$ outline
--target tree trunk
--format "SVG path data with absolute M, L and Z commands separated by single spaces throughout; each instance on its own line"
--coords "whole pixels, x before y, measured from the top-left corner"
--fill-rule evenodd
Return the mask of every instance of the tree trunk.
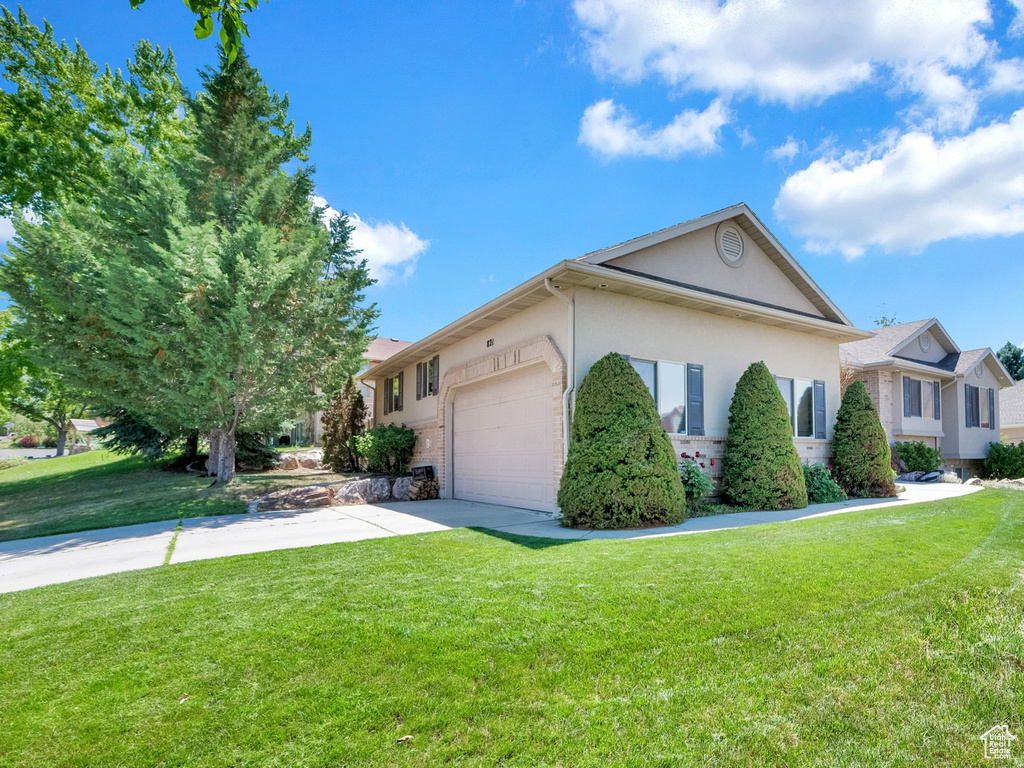
M 209 437 L 210 447 L 210 458 L 208 464 L 208 474 L 216 476 L 218 484 L 226 484 L 232 481 L 235 471 L 235 439 L 234 430 L 229 428 L 211 430 Z
M 58 431 L 56 450 L 56 456 L 60 458 L 64 453 L 68 429 L 65 428 Z
M 187 461 L 194 460 L 198 454 L 199 434 L 198 432 L 190 432 L 186 440 L 183 458 Z

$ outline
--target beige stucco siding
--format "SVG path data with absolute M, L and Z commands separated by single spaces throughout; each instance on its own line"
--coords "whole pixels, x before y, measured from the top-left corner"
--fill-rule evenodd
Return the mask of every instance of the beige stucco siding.
M 739 268 L 727 265 L 718 255 L 715 242 L 715 227 L 708 227 L 612 260 L 608 264 L 695 285 L 808 313 L 821 318 L 821 313 L 793 283 L 745 233 L 740 233 L 744 241 L 745 261 Z
M 930 331 L 926 331 L 893 353 L 895 355 L 925 362 L 938 363 L 949 353 L 939 342 L 935 335 Z M 928 346 L 928 350 L 924 349 L 921 342 L 926 339 L 924 346 Z
M 576 381 L 580 382 L 594 362 L 611 351 L 638 358 L 704 365 L 705 396 L 704 412 L 707 437 L 726 437 L 729 407 L 736 382 L 750 363 L 763 359 L 773 374 L 785 377 L 825 381 L 827 435 L 830 440 L 840 399 L 838 341 L 742 320 L 595 290 L 581 289 L 576 292 Z

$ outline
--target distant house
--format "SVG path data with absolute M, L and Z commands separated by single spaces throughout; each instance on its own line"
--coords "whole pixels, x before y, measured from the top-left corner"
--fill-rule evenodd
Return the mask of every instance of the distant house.
M 1001 390 L 999 394 L 999 402 L 1002 419 L 1000 425 L 1000 432 L 1003 438 L 1014 443 L 1024 441 L 1024 379 L 1013 386 Z
M 737 381 L 751 362 L 763 360 L 774 375 L 789 409 L 794 443 L 803 461 L 827 460 L 839 398 L 839 343 L 869 337 L 857 329 L 746 205 L 738 205 L 555 265 L 385 360 L 362 377 L 379 391 L 374 414 L 377 423 L 404 423 L 418 434 L 413 466 L 434 465 L 443 497 L 504 504 L 554 512 L 577 389 L 594 362 L 612 351 L 626 356 L 649 388 L 677 453 L 699 454 L 710 474 L 720 473 L 731 399 Z
M 368 417 L 373 413 L 375 391 L 374 387 L 358 379 L 372 368 L 411 344 L 412 343 L 392 338 L 377 337 L 371 340 L 364 355 L 364 365 L 357 374 L 357 380 L 366 406 Z M 321 420 L 323 412 L 317 411 L 297 419 L 289 433 L 277 437 L 273 442 L 280 444 L 303 445 L 309 444 L 320 445 L 322 441 L 323 426 Z
M 987 456 L 989 443 L 1000 439 L 1000 389 L 1012 385 L 1013 380 L 990 348 L 962 351 L 936 318 L 878 328 L 869 339 L 848 342 L 840 345 L 841 360 L 846 372 L 846 381 L 860 380 L 864 382 L 875 404 L 890 441 L 917 441 L 942 450 L 945 468 L 973 475 L 980 467 L 980 461 Z

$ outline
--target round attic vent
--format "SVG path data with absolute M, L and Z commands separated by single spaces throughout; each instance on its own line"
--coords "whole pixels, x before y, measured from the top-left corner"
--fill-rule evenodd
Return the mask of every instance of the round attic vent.
M 726 264 L 733 267 L 738 267 L 742 264 L 745 254 L 744 240 L 738 229 L 730 222 L 722 222 L 716 232 L 716 245 L 718 253 Z
M 931 338 L 929 334 L 926 333 L 919 337 L 919 343 L 920 347 L 923 352 L 927 352 L 930 348 L 931 344 Z
M 983 369 L 982 365 L 979 364 L 975 369 L 975 375 L 979 378 L 981 378 L 983 374 Z

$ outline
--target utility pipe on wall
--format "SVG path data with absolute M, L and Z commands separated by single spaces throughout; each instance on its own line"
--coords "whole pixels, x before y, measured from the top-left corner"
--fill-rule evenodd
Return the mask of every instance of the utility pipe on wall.
M 568 344 L 566 386 L 562 398 L 563 434 L 563 463 L 567 458 L 571 426 L 570 417 L 570 404 L 575 388 L 575 374 L 576 370 L 575 351 L 575 300 L 554 286 L 549 278 L 545 278 L 544 286 L 550 293 L 566 302 L 568 315 Z

